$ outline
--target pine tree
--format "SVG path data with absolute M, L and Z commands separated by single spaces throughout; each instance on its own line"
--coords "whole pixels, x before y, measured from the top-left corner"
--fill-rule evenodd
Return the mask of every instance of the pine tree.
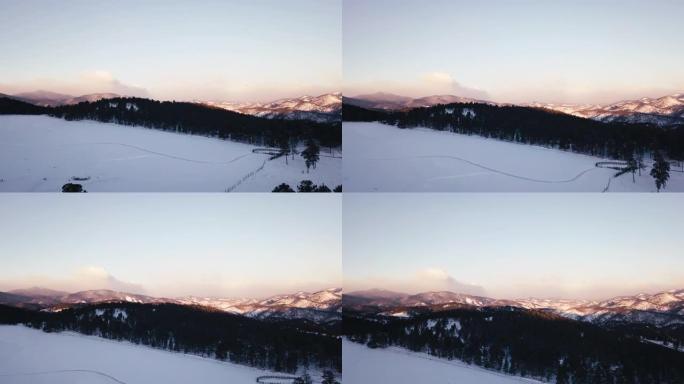
M 314 192 L 316 185 L 310 180 L 304 180 L 302 181 L 301 181 L 298 187 L 298 192 Z
M 273 192 L 295 192 L 289 185 L 285 183 L 281 183 L 281 184 L 275 187 L 272 191 Z
M 650 174 L 655 180 L 656 187 L 658 192 L 663 188 L 664 188 L 669 178 L 670 164 L 664 158 L 662 154 L 657 150 L 654 155 L 654 159 L 655 161 L 650 173 Z
M 307 174 L 311 167 L 316 168 L 316 164 L 319 160 L 320 148 L 316 141 L 312 139 L 308 139 L 306 142 L 306 147 L 301 153 L 302 157 L 305 159 L 305 163 L 307 168 Z

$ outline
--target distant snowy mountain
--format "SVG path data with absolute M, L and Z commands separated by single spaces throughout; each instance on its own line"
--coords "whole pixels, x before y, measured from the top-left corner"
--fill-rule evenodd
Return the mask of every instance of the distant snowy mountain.
M 684 92 L 666 96 L 658 98 L 644 98 L 636 100 L 631 100 L 623 101 L 607 105 L 583 105 L 561 104 L 535 103 L 529 104 L 530 107 L 549 109 L 581 117 L 588 118 L 604 122 L 645 123 L 655 124 L 661 126 L 684 123 Z
M 84 95 L 76 97 L 70 95 L 41 90 L 28 92 L 5 96 L 30 103 L 36 105 L 50 107 L 65 105 L 73 105 L 85 101 L 92 102 L 104 99 L 116 98 L 122 96 L 112 93 L 96 93 Z
M 462 103 L 473 103 L 496 104 L 489 101 L 469 98 L 452 95 L 435 95 L 417 98 L 412 98 L 388 93 L 378 92 L 376 93 L 360 95 L 353 97 L 345 97 L 344 102 L 348 104 L 364 108 L 390 110 L 395 110 L 408 109 L 422 107 L 428 107 L 441 104 Z
M 228 312 L 256 318 L 304 318 L 314 321 L 326 321 L 338 319 L 341 308 L 341 288 L 333 288 L 313 293 L 303 292 L 298 292 L 294 294 L 278 295 L 261 300 L 253 299 L 230 299 L 189 297 L 176 299 L 181 304 L 206 306 Z
M 510 300 L 503 300 L 450 292 L 429 292 L 412 295 L 396 293 L 379 295 L 374 294 L 373 290 L 353 292 L 344 295 L 342 300 L 344 308 L 361 310 L 375 307 L 377 311 L 388 316 L 408 316 L 414 311 L 448 309 L 461 306 L 489 308 L 494 307 L 514 307 L 526 309 L 549 311 L 567 318 L 600 324 L 615 323 L 643 323 L 659 326 L 667 326 L 675 324 L 684 324 L 684 289 L 650 294 L 642 293 L 632 296 L 623 296 L 601 301 L 554 299 L 538 299 L 534 298 Z
M 648 123 L 663 126 L 678 124 L 684 124 L 684 92 L 657 98 L 644 98 L 636 100 L 628 100 L 606 105 L 590 104 L 568 104 L 536 103 L 522 104 L 519 106 L 547 109 L 604 122 L 639 123 Z M 344 97 L 344 103 L 351 105 L 368 109 L 399 110 L 453 103 L 476 103 L 494 105 L 510 105 L 483 100 L 461 97 L 453 95 L 436 95 L 418 98 L 412 98 L 388 93 L 378 92 L 350 97 Z
M 142 295 L 103 289 L 104 290 L 87 290 L 65 295 L 59 299 L 61 304 L 87 304 L 109 302 L 126 302 L 147 304 L 148 303 L 153 303 L 172 302 L 173 300 Z
M 63 105 L 72 105 L 87 101 L 88 102 L 93 102 L 98 101 L 104 99 L 109 99 L 121 97 L 122 96 L 114 93 L 96 93 L 92 94 L 84 95 L 77 97 L 70 98 L 64 101 Z
M 327 122 L 340 121 L 341 117 L 341 108 L 342 98 L 341 93 L 330 93 L 317 96 L 304 96 L 296 98 L 290 98 L 282 99 L 266 103 L 241 103 L 209 101 L 201 102 L 202 104 L 225 109 L 245 114 L 257 116 L 271 119 L 280 118 L 291 120 L 310 120 L 320 122 Z
M 69 293 L 34 287 L 34 288 L 16 290 L 5 293 L 0 291 L 0 304 L 44 309 L 49 310 L 58 310 L 72 305 L 83 304 L 92 304 L 114 302 L 124 302 L 145 304 L 162 303 L 169 303 L 185 305 L 197 305 L 227 312 L 260 319 L 271 318 L 294 319 L 306 319 L 317 322 L 326 322 L 340 319 L 341 303 L 341 288 L 333 288 L 311 293 L 305 292 L 273 296 L 262 300 L 250 298 L 238 299 L 189 297 L 173 298 L 162 298 L 103 289 L 99 290 L 89 290 L 73 293 Z
M 73 96 L 64 94 L 41 90 L 36 90 L 38 91 L 27 92 L 11 95 L 11 97 L 17 99 L 31 103 L 36 105 L 45 106 L 54 106 L 63 105 L 64 101 L 68 100 L 73 98 Z

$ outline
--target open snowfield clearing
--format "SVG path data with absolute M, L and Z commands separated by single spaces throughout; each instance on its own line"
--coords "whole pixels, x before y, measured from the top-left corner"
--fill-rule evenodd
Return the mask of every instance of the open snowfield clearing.
M 254 383 L 258 376 L 282 374 L 185 354 L 163 351 L 124 342 L 120 342 L 72 333 L 48 333 L 22 326 L 0 326 L 0 383 L 9 384 L 67 384 L 158 383 L 170 384 L 177 383 L 213 383 L 230 384 Z
M 343 127 L 343 138 L 345 150 L 343 181 L 345 191 L 363 192 L 382 191 L 389 192 L 410 191 L 518 192 L 656 192 L 654 179 L 649 174 L 651 168 L 650 160 L 645 159 L 646 167 L 633 183 L 631 172 L 615 178 L 616 170 L 596 167 L 597 162 L 611 160 L 536 146 L 506 142 L 497 140 L 426 129 L 403 129 L 378 123 L 366 123 L 344 122 Z M 679 167 L 673 167 L 665 191 L 674 192 L 684 191 L 684 174 Z
M 151 129 L 90 121 L 71 121 L 43 116 L 25 116 L 8 115 L 0 117 L 0 192 L 60 191 L 63 185 L 70 182 L 82 184 L 87 191 L 128 192 L 148 191 L 153 192 L 224 192 L 270 191 L 283 181 L 295 188 L 302 179 L 309 179 L 317 184 L 324 183 L 332 189 L 341 183 L 342 159 L 329 157 L 328 149 L 322 149 L 319 164 L 308 173 L 303 159 L 298 155 L 289 159 L 287 166 L 283 157 L 269 161 L 269 154 L 253 153 L 254 146 L 212 138 L 167 132 Z M 78 181 L 71 178 L 87 179 Z
M 343 339 L 343 383 L 348 384 L 387 383 L 398 384 L 421 383 L 458 384 L 502 384 L 541 383 L 537 381 L 513 376 L 500 374 L 473 366 L 457 361 L 452 361 L 436 358 L 426 354 L 412 352 L 398 348 L 372 349 Z

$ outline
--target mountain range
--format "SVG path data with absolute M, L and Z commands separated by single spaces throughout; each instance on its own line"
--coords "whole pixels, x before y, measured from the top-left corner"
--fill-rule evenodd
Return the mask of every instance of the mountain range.
M 404 110 L 422 107 L 428 107 L 441 104 L 464 103 L 475 103 L 496 105 L 497 104 L 489 101 L 463 97 L 452 95 L 435 95 L 417 98 L 413 98 L 382 92 L 376 92 L 376 93 L 360 95 L 353 97 L 344 97 L 343 102 L 347 104 L 365 108 L 387 110 Z
M 561 104 L 533 103 L 528 106 L 549 109 L 580 117 L 588 118 L 604 122 L 643 123 L 647 123 L 662 126 L 684 123 L 684 93 L 676 93 L 676 94 L 655 98 L 643 98 L 636 100 L 627 100 L 605 105 L 583 105 Z
M 112 93 L 97 93 L 75 96 L 53 92 L 42 90 L 36 90 L 38 91 L 27 92 L 10 95 L 0 94 L 0 97 L 6 97 L 30 103 L 36 105 L 46 107 L 52 107 L 66 105 L 74 105 L 83 102 L 94 102 L 100 100 L 121 97 L 120 95 Z
M 341 303 L 341 288 L 333 288 L 311 293 L 307 292 L 300 292 L 269 297 L 265 299 L 245 298 L 241 299 L 187 297 L 165 298 L 107 290 L 88 290 L 71 293 L 36 287 L 5 292 L 0 292 L 0 304 L 29 309 L 57 312 L 69 307 L 87 304 L 112 303 L 120 302 L 146 304 L 159 304 L 163 303 L 206 307 L 212 309 L 243 316 L 260 319 L 305 319 L 316 322 L 325 322 L 334 321 L 340 319 Z
M 341 93 L 329 93 L 316 96 L 303 96 L 295 98 L 287 98 L 265 103 L 248 103 L 228 102 L 206 101 L 200 103 L 211 106 L 225 109 L 245 114 L 272 119 L 280 118 L 290 120 L 310 120 L 318 122 L 333 122 L 341 120 L 341 114 L 342 98 Z
M 341 118 L 341 110 L 342 98 L 341 93 L 328 93 L 317 96 L 304 96 L 293 98 L 286 98 L 264 103 L 212 101 L 198 101 L 199 104 L 215 107 L 243 114 L 272 119 L 301 120 L 309 120 L 317 122 L 339 122 Z M 43 107 L 53 107 L 77 104 L 83 102 L 95 102 L 100 100 L 118 98 L 123 96 L 112 93 L 96 93 L 77 96 L 42 90 L 20 93 L 10 95 L 0 93 L 0 97 L 5 97 Z
M 510 307 L 548 312 L 572 319 L 598 324 L 621 323 L 641 323 L 661 327 L 684 324 L 684 289 L 666 291 L 653 294 L 642 293 L 631 296 L 622 296 L 599 301 L 555 299 L 537 299 L 533 298 L 505 300 L 445 291 L 418 293 L 413 295 L 374 289 L 372 290 L 351 292 L 343 296 L 342 301 L 343 308 L 373 312 L 392 317 L 410 317 L 413 313 L 434 312 L 464 307 L 479 308 L 493 308 Z
M 665 126 L 684 124 L 684 92 L 657 98 L 643 98 L 635 100 L 627 100 L 604 105 L 594 104 L 582 104 L 584 105 L 541 103 L 537 102 L 517 105 L 517 106 L 545 109 L 603 122 L 627 123 L 634 124 L 641 123 Z M 392 111 L 398 111 L 443 104 L 462 103 L 471 103 L 504 106 L 513 106 L 513 104 L 498 103 L 486 100 L 467 98 L 451 95 L 436 95 L 417 98 L 413 98 L 387 93 L 378 92 L 350 97 L 344 97 L 342 101 L 346 104 L 368 109 L 374 109 Z

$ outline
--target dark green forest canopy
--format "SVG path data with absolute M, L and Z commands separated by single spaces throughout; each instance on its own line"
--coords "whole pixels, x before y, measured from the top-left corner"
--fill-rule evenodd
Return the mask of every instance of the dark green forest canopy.
M 567 319 L 545 312 L 503 307 L 496 309 L 460 309 L 434 313 L 428 313 L 404 319 L 382 317 L 346 310 L 344 314 L 344 333 L 350 340 L 375 348 L 398 346 L 415 351 L 426 352 L 444 359 L 457 359 L 489 369 L 510 374 L 563 383 L 681 383 L 684 379 L 684 353 L 642 341 L 639 335 L 624 329 L 607 329 L 592 324 Z
M 414 351 L 426 352 L 441 358 L 458 360 L 508 374 L 530 377 L 561 384 L 570 383 L 585 384 L 608 383 L 684 383 L 684 353 L 643 341 L 643 327 L 601 327 L 593 324 L 568 319 L 543 311 L 533 311 L 510 307 L 484 309 L 459 309 L 436 312 L 427 312 L 408 318 L 392 318 L 361 312 L 345 310 L 343 315 L 344 333 L 350 340 L 375 348 L 398 346 Z

